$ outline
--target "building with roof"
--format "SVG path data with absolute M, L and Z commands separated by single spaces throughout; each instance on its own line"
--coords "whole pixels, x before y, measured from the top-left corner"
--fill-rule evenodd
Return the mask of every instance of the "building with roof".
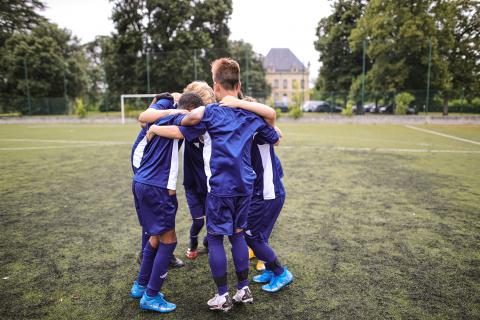
M 300 97 L 301 103 L 304 101 L 309 100 L 309 85 L 308 87 L 309 72 L 308 68 L 301 62 L 289 48 L 272 48 L 263 60 L 263 64 L 266 74 L 266 80 L 272 88 L 271 99 L 277 104 L 281 102 L 292 104 L 295 93 Z

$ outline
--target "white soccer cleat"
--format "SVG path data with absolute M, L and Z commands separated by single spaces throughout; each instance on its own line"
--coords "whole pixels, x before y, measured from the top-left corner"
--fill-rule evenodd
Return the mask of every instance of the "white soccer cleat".
M 253 303 L 253 297 L 251 292 L 248 286 L 246 286 L 241 289 L 237 290 L 236 294 L 233 297 L 233 301 L 236 303 L 242 303 L 246 304 L 249 303 Z
M 210 310 L 220 310 L 226 312 L 228 312 L 233 306 L 233 302 L 231 298 L 228 293 L 222 294 L 224 295 L 215 294 L 215 296 L 207 302 L 208 306 L 209 306 Z

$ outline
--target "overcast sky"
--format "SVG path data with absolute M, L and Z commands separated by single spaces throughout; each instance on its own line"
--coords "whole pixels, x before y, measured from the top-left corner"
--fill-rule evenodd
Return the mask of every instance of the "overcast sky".
M 270 48 L 281 47 L 290 48 L 304 64 L 311 63 L 310 72 L 310 79 L 315 78 L 319 69 L 318 55 L 314 48 L 313 43 L 315 39 L 315 29 L 320 18 L 328 15 L 331 10 L 329 0 L 296 0 L 290 1 L 268 0 L 234 0 L 232 17 L 229 24 L 231 31 L 231 39 L 237 40 L 241 39 L 252 44 L 256 52 L 266 55 Z M 82 43 L 92 41 L 96 35 L 109 35 L 114 29 L 110 19 L 112 4 L 107 0 L 45 0 L 47 8 L 43 13 L 47 18 L 63 27 L 71 30 L 73 34 L 80 38 Z

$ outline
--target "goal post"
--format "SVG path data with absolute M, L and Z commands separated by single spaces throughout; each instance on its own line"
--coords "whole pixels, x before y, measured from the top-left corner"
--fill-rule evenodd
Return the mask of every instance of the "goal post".
M 125 107 L 124 102 L 125 98 L 152 98 L 156 96 L 156 94 L 122 94 L 120 98 L 121 98 L 121 120 L 122 124 L 125 124 Z

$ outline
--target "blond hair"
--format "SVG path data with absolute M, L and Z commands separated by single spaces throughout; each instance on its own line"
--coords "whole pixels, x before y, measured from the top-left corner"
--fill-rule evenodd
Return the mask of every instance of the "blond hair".
M 206 82 L 202 81 L 193 81 L 184 88 L 183 93 L 192 93 L 196 94 L 201 98 L 204 105 L 210 104 L 216 102 L 215 97 L 214 91 L 213 90 Z

